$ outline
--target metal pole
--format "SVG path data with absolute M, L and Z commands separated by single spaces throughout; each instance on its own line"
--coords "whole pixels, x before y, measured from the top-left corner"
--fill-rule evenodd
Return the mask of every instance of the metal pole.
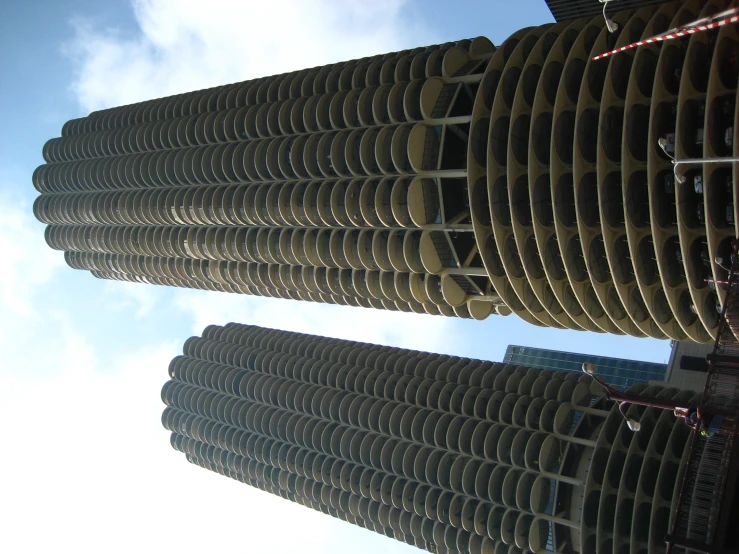
M 673 160 L 673 164 L 677 165 L 686 164 L 711 163 L 724 163 L 739 162 L 739 157 L 722 157 L 718 158 L 700 158 Z
M 594 380 L 604 387 L 608 398 L 620 404 L 630 404 L 639 405 L 673 411 L 676 409 L 688 410 L 699 409 L 698 405 L 676 402 L 669 400 L 620 392 L 603 381 L 597 375 L 590 375 Z M 700 418 L 711 415 L 727 417 L 733 417 L 733 414 L 717 411 L 704 412 L 700 409 Z
M 640 405 L 674 411 L 677 408 L 687 409 L 694 408 L 698 406 L 690 404 L 663 399 L 623 393 L 613 390 L 613 392 L 607 390 L 609 399 L 619 402 L 623 402 L 631 404 Z
M 739 157 L 723 157 L 719 158 L 705 158 L 683 159 L 673 159 L 672 163 L 674 167 L 675 180 L 682 184 L 685 180 L 685 177 L 679 173 L 678 169 L 680 165 L 690 165 L 708 163 L 735 163 L 739 162 Z
M 644 45 L 662 41 L 669 40 L 717 28 L 725 25 L 739 22 L 739 15 L 734 15 L 739 9 L 733 8 L 712 16 L 694 21 L 681 27 L 676 28 L 655 36 L 623 46 L 614 50 L 592 57 L 593 61 L 605 58 L 624 51 Z

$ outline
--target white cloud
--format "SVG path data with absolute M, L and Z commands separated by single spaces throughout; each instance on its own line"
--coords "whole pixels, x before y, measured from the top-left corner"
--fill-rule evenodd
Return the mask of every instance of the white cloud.
M 32 296 L 26 307 L 32 314 L 49 307 L 44 318 L 12 320 L 5 311 L 0 317 L 15 326 L 17 340 L 4 344 L 0 377 L 0 419 L 5 422 L 3 469 L 0 475 L 2 533 L 0 537 L 0 552 L 26 553 L 49 552 L 201 552 L 210 551 L 290 553 L 297 551 L 329 553 L 342 552 L 359 536 L 362 544 L 352 550 L 364 554 L 382 549 L 395 554 L 410 551 L 408 547 L 235 482 L 187 463 L 183 455 L 174 451 L 160 422 L 163 406 L 158 392 L 167 378 L 168 362 L 181 350 L 187 331 L 177 340 L 162 343 L 156 336 L 132 348 L 114 337 L 98 346 L 79 333 L 73 311 L 63 311 L 51 297 Z M 160 322 L 177 325 L 176 307 L 168 304 L 159 315 Z M 107 312 L 100 315 L 99 322 L 120 321 L 120 315 Z
M 15 321 L 18 340 L 4 345 L 0 381 L 0 418 L 4 423 L 5 450 L 0 481 L 4 501 L 0 503 L 0 519 L 4 523 L 0 541 L 0 552 L 27 553 L 48 552 L 201 552 L 210 551 L 290 553 L 297 552 L 345 553 L 347 545 L 362 541 L 352 551 L 367 554 L 383 549 L 389 553 L 412 552 L 409 547 L 188 464 L 183 455 L 174 451 L 160 422 L 162 408 L 159 392 L 167 378 L 168 363 L 181 349 L 186 336 L 162 343 L 156 336 L 134 347 L 113 337 L 98 346 L 78 332 L 73 312 L 60 310 L 54 301 L 33 296 L 28 308 L 34 313 L 48 304 L 52 308 L 43 319 Z M 170 304 L 159 315 L 160 322 L 177 325 L 176 307 Z M 121 320 L 118 314 L 101 313 L 100 323 Z
M 283 554 L 297 552 L 344 553 L 349 543 L 356 554 L 413 552 L 408 546 L 346 524 L 317 512 L 188 464 L 183 455 L 173 450 L 159 420 L 163 407 L 158 392 L 166 380 L 169 361 L 180 351 L 182 341 L 146 344 L 126 354 L 126 346 L 112 343 L 99 352 L 66 321 L 53 322 L 63 344 L 49 344 L 55 371 L 39 379 L 25 374 L 21 362 L 32 367 L 49 363 L 45 349 L 7 351 L 5 359 L 19 370 L 3 376 L 0 392 L 0 416 L 4 420 L 5 449 L 0 482 L 3 498 L 0 508 L 3 532 L 0 536 L 0 551 L 22 554 L 53 551 L 82 553 L 175 552 L 264 552 Z
M 223 325 L 231 321 L 337 338 L 439 352 L 443 347 L 439 345 L 449 340 L 453 329 L 454 320 L 446 317 L 414 314 L 373 309 L 323 304 L 299 301 L 228 294 L 215 294 L 199 291 L 180 290 L 176 294 L 176 305 L 190 315 L 193 322 L 192 332 L 199 335 L 208 324 Z
M 45 364 L 53 363 L 51 352 L 45 348 L 39 349 L 40 330 L 48 321 L 60 318 L 58 313 L 49 313 L 48 306 L 44 300 L 57 276 L 57 270 L 65 265 L 62 253 L 51 249 L 45 243 L 42 226 L 34 220 L 30 206 L 19 195 L 11 193 L 12 187 L 0 192 L 0 251 L 2 255 L 2 267 L 0 271 L 0 366 L 0 375 L 15 372 L 33 373 L 33 367 L 28 361 L 26 354 L 37 350 L 47 356 Z M 56 348 L 64 348 L 65 342 L 55 337 L 50 339 Z
M 93 21 L 78 19 L 75 23 L 76 39 L 67 46 L 67 51 L 76 62 L 78 74 L 72 88 L 84 109 L 93 110 L 259 77 L 396 50 L 429 42 L 423 29 L 400 18 L 404 0 L 346 1 L 318 0 L 241 1 L 217 0 L 139 0 L 134 3 L 135 14 L 142 33 L 128 39 L 115 29 L 101 29 Z
M 123 311 L 134 310 L 135 318 L 142 318 L 150 315 L 156 307 L 163 292 L 160 288 L 152 286 L 145 286 L 139 283 L 126 282 L 120 281 L 111 281 L 105 283 L 106 292 L 110 292 L 109 308 L 119 312 Z
M 0 540 L 0 550 L 15 553 L 54 551 L 71 552 L 201 552 L 210 550 L 251 551 L 290 553 L 306 544 L 317 552 L 332 530 L 331 522 L 322 515 L 192 466 L 169 446 L 168 435 L 159 423 L 162 407 L 157 393 L 166 377 L 166 367 L 180 345 L 170 344 L 137 351 L 115 362 L 102 373 L 93 361 L 95 356 L 84 340 L 70 332 L 67 337 L 76 355 L 69 358 L 61 351 L 60 362 L 66 366 L 60 378 L 41 380 L 32 387 L 4 387 L 0 392 L 0 401 L 12 420 L 6 419 L 5 440 L 18 449 L 6 452 L 0 482 L 4 498 L 0 512 L 5 528 Z M 264 529 L 287 519 L 295 534 L 286 538 L 249 530 L 252 526 Z
M 33 317 L 31 304 L 36 288 L 51 281 L 54 277 L 56 269 L 64 265 L 63 254 L 53 250 L 46 245 L 43 235 L 43 227 L 34 220 L 30 204 L 21 200 L 20 195 L 12 194 L 13 187 L 8 187 L 6 191 L 0 191 L 0 250 L 3 260 L 3 267 L 0 273 L 0 309 L 7 316 L 12 313 L 15 317 Z

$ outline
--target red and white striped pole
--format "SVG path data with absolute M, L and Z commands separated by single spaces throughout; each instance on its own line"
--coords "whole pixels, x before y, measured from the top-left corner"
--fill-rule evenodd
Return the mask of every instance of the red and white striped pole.
M 696 21 L 687 25 L 650 38 L 629 44 L 608 52 L 603 53 L 593 57 L 593 61 L 606 58 L 615 54 L 644 45 L 660 42 L 694 34 L 713 29 L 718 28 L 725 25 L 739 22 L 739 8 L 733 8 L 715 16 Z

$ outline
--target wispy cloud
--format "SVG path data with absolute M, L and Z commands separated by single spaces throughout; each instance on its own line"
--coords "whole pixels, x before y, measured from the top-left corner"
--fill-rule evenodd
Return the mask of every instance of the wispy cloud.
M 33 218 L 31 207 L 20 195 L 10 192 L 21 188 L 8 186 L 6 190 L 0 190 L 0 249 L 3 259 L 3 267 L 0 271 L 0 311 L 5 312 L 6 316 L 12 314 L 17 317 L 32 317 L 32 298 L 40 285 L 50 282 L 54 277 L 56 270 L 64 265 L 62 253 L 51 250 L 46 244 L 43 235 L 43 227 Z
M 133 3 L 140 32 L 133 36 L 125 36 L 117 29 L 102 29 L 91 20 L 75 19 L 75 39 L 67 45 L 67 52 L 76 61 L 77 75 L 72 87 L 84 109 L 94 110 L 197 89 L 400 49 L 425 43 L 427 32 L 402 19 L 404 0 L 350 1 L 320 0 L 238 1 L 220 0 L 140 0 Z
M 133 312 L 136 318 L 141 318 L 149 316 L 158 305 L 165 291 L 158 287 L 143 285 L 138 283 L 115 281 L 105 282 L 105 288 L 109 295 L 108 307 L 118 312 Z
M 133 552 L 268 552 L 276 554 L 345 552 L 349 545 L 356 554 L 412 552 L 405 545 L 346 524 L 317 512 L 188 464 L 183 455 L 174 451 L 160 422 L 163 407 L 159 395 L 170 359 L 181 350 L 181 341 L 158 343 L 155 339 L 130 352 L 112 342 L 97 349 L 67 323 L 54 322 L 64 326 L 58 332 L 64 343 L 28 351 L 12 351 L 7 363 L 36 365 L 49 363 L 47 349 L 54 358 L 55 373 L 36 380 L 20 371 L 4 376 L 0 390 L 0 414 L 4 421 L 4 442 L 12 447 L 5 453 L 0 481 L 3 497 L 0 513 L 4 525 L 0 540 L 0 551 L 18 553 L 57 551 L 126 553 Z
M 224 324 L 231 321 L 351 340 L 433 351 L 439 349 L 439 344 L 451 338 L 454 333 L 454 320 L 441 316 L 432 316 L 364 308 L 322 304 L 292 300 L 244 296 L 229 294 L 212 294 L 204 292 L 183 290 L 176 293 L 176 305 L 194 321 L 192 331 L 199 334 L 208 324 Z

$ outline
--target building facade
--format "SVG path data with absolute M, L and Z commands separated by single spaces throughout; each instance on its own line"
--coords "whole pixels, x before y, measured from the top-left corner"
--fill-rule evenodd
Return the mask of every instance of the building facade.
M 586 376 L 293 333 L 231 323 L 206 328 L 202 337 L 191 337 L 169 367 L 170 380 L 162 388 L 164 427 L 171 432 L 171 444 L 192 463 L 349 522 L 436 553 L 507 554 L 537 553 L 664 552 L 670 516 L 676 502 L 674 493 L 687 458 L 688 427 L 669 411 L 630 406 L 626 414 L 642 423 L 639 433 L 631 433 L 621 413 Z M 630 392 L 694 402 L 694 393 L 640 384 L 630 387 Z
M 699 344 L 687 342 L 672 341 L 671 352 L 664 381 L 670 386 L 682 389 L 703 392 L 706 386 L 708 366 L 707 357 L 714 349 L 714 344 Z
M 582 370 L 582 363 L 593 363 L 597 368 L 597 374 L 607 383 L 623 390 L 632 385 L 653 381 L 660 382 L 665 380 L 667 369 L 667 364 L 621 359 L 603 356 L 558 351 L 525 346 L 509 345 L 504 356 L 503 363 L 521 365 L 554 371 L 562 371 L 580 374 Z
M 34 207 L 37 218 L 48 224 L 46 239 L 53 248 L 64 250 L 68 264 L 103 278 L 482 319 L 491 314 L 515 314 L 535 325 L 710 343 L 716 328 L 726 272 L 717 258 L 728 258 L 731 238 L 737 234 L 733 169 L 727 164 L 693 165 L 676 179 L 670 158 L 712 158 L 736 154 L 737 26 L 643 47 L 593 62 L 592 56 L 722 9 L 723 0 L 666 3 L 613 14 L 619 30 L 609 33 L 601 16 L 522 29 L 496 48 L 485 37 L 376 56 L 98 111 L 64 125 L 61 137 L 48 141 L 32 181 L 41 194 Z

